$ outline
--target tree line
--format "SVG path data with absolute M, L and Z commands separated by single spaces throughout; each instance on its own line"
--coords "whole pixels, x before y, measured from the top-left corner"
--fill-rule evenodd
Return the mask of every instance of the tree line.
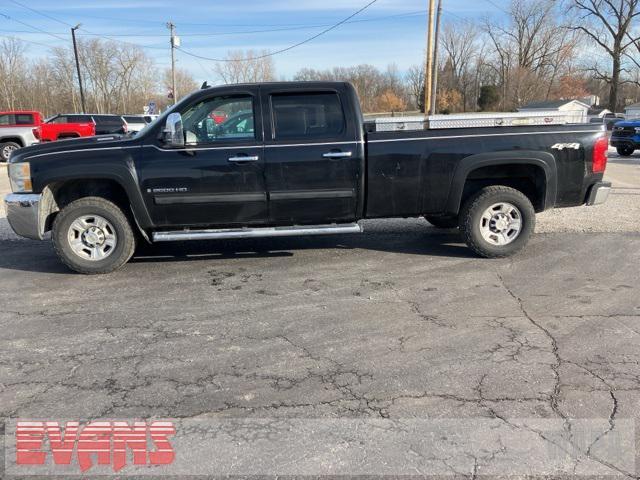
M 581 98 L 592 95 L 601 98 L 601 104 L 614 111 L 621 111 L 625 105 L 640 100 L 640 0 L 512 0 L 502 16 L 473 21 L 458 18 L 444 22 L 440 32 L 438 68 L 438 112 L 449 113 L 496 110 L 511 111 L 532 101 Z M 150 100 L 156 100 L 162 109 L 172 101 L 166 97 L 170 91 L 171 77 L 169 69 L 159 70 L 141 48 L 125 43 L 93 39 L 78 42 L 88 110 L 97 113 L 139 113 Z M 0 109 L 37 109 L 47 113 L 80 111 L 80 102 L 72 48 L 51 48 L 49 57 L 28 61 L 26 44 L 16 39 L 5 39 L 0 44 Z M 415 65 L 405 71 L 392 64 L 383 69 L 367 64 L 326 69 L 301 68 L 291 80 L 335 80 L 352 82 L 356 87 L 365 112 L 398 112 L 410 110 L 424 110 L 425 65 Z M 215 63 L 212 72 L 222 84 L 278 80 L 274 58 L 265 51 L 229 51 L 224 62 Z M 177 96 L 185 95 L 199 86 L 188 71 L 177 70 Z

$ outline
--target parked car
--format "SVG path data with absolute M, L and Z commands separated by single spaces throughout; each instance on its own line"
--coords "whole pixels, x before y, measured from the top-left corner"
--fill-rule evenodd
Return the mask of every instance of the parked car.
M 95 123 L 96 135 L 105 135 L 122 134 L 127 133 L 127 126 L 122 116 L 118 115 L 96 114 L 89 115 Z
M 96 125 L 91 116 L 79 114 L 59 114 L 45 121 L 36 131 L 36 136 L 43 142 L 50 142 L 59 140 L 91 136 L 96 135 Z
M 112 272 L 132 257 L 138 237 L 150 242 L 357 233 L 363 231 L 359 220 L 374 218 L 423 217 L 438 227 L 459 227 L 465 242 L 479 255 L 490 258 L 507 257 L 524 248 L 535 227 L 536 213 L 558 207 L 603 204 L 612 186 L 602 180 L 607 162 L 608 139 L 602 128 L 590 124 L 526 126 L 378 132 L 366 130 L 354 86 L 340 82 L 295 82 L 234 85 L 203 89 L 181 100 L 149 128 L 133 137 L 77 139 L 61 145 L 48 144 L 21 149 L 11 157 L 9 172 L 13 192 L 5 200 L 9 222 L 18 235 L 42 240 L 50 229 L 56 253 L 73 270 L 88 274 Z M 252 119 L 233 123 L 237 128 L 221 129 L 210 118 L 211 111 L 248 112 Z
M 122 117 L 126 126 L 127 133 L 136 133 L 145 128 L 148 123 L 143 115 L 123 115 Z
M 6 112 L 0 112 L 0 161 L 7 162 L 11 154 L 16 150 L 20 148 L 38 143 L 38 139 L 33 131 L 42 123 L 42 116 L 40 112 L 34 111 L 8 111 Z
M 635 120 L 624 121 L 616 123 L 613 129 L 611 137 L 611 145 L 616 148 L 619 155 L 626 157 L 631 156 L 636 150 L 640 149 L 640 119 Z

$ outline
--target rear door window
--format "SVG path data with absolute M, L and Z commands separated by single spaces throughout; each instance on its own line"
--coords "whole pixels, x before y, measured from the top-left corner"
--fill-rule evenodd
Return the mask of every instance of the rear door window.
M 31 114 L 17 114 L 16 117 L 16 125 L 32 125 L 34 122 L 33 115 Z
M 325 139 L 340 136 L 345 132 L 345 118 L 339 95 L 333 92 L 306 92 L 298 93 L 273 94 L 271 97 L 272 119 L 276 140 L 291 139 Z

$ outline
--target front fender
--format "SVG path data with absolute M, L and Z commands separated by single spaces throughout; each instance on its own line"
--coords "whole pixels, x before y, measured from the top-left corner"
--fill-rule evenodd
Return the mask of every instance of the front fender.
M 457 215 L 461 207 L 465 184 L 467 179 L 472 172 L 480 168 L 492 166 L 507 165 L 531 165 L 541 168 L 544 173 L 546 186 L 543 210 L 554 207 L 556 201 L 558 185 L 556 159 L 550 152 L 516 150 L 510 151 L 483 153 L 467 157 L 459 163 L 454 173 L 447 201 L 446 208 L 447 213 Z

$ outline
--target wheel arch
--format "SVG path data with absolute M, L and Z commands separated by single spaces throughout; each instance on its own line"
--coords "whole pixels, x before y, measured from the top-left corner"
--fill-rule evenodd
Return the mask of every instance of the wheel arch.
M 524 185 L 519 185 L 522 179 L 533 182 L 533 190 L 527 185 L 524 192 L 532 201 L 537 211 L 541 211 L 554 207 L 557 195 L 557 169 L 556 160 L 552 153 L 535 151 L 509 151 L 501 152 L 484 153 L 470 156 L 461 161 L 455 170 L 446 205 L 446 214 L 458 215 L 466 198 L 485 186 L 502 184 L 518 189 L 523 189 Z
M 130 216 L 133 223 L 143 236 L 147 237 L 145 229 L 151 227 L 151 221 L 135 181 L 129 180 L 114 172 L 86 175 L 81 174 L 51 179 L 43 189 L 41 212 L 44 231 L 50 230 L 56 215 L 64 206 L 77 199 L 90 196 L 95 196 L 105 198 L 113 202 L 125 211 Z
M 11 142 L 16 143 L 22 147 L 26 146 L 24 139 L 18 136 L 6 136 L 8 137 L 4 137 L 0 138 L 0 143 L 4 143 Z

